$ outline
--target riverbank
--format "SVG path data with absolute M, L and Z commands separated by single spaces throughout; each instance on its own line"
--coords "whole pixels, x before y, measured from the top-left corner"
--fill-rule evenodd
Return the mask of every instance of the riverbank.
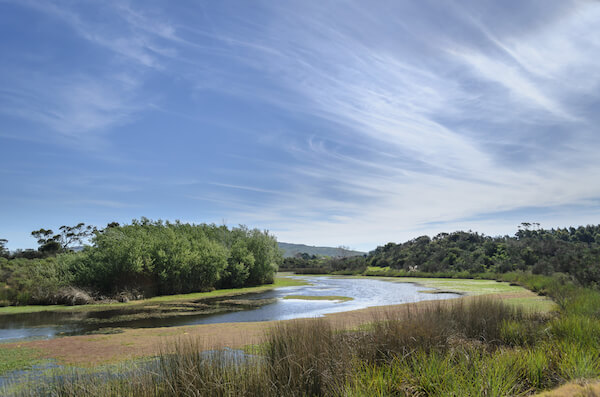
M 287 320 L 255 322 L 208 324 L 173 327 L 126 329 L 114 334 L 72 336 L 46 340 L 13 343 L 0 345 L 0 349 L 31 349 L 39 353 L 39 358 L 53 360 L 60 365 L 92 366 L 134 359 L 156 355 L 174 342 L 182 338 L 198 339 L 207 350 L 224 347 L 239 348 L 249 345 L 260 343 L 266 331 Z M 491 283 L 486 280 L 442 280 L 428 279 L 429 283 L 444 283 L 444 288 L 467 295 L 461 299 L 468 300 L 476 296 L 485 295 L 521 306 L 527 307 L 541 298 L 535 294 L 521 287 L 495 282 Z M 324 315 L 338 329 L 355 328 L 373 321 L 378 316 L 390 314 L 396 316 L 401 315 L 407 308 L 418 311 L 439 301 L 425 301 L 416 303 L 388 306 L 381 306 Z M 454 285 L 449 285 L 447 281 L 454 281 Z
M 223 289 L 204 292 L 185 294 L 159 296 L 146 299 L 134 300 L 127 302 L 118 302 L 91 304 L 75 306 L 61 305 L 38 305 L 12 306 L 0 307 L 0 320 L 2 315 L 23 314 L 41 312 L 72 312 L 108 310 L 118 310 L 127 307 L 137 306 L 167 302 L 181 302 L 212 298 L 229 297 L 252 293 L 260 293 L 281 287 L 298 286 L 307 285 L 307 283 L 301 280 L 288 277 L 291 274 L 279 274 L 275 279 L 273 284 L 267 284 L 259 286 L 231 289 Z
M 154 360 L 132 360 L 118 365 L 95 366 L 90 369 L 59 368 L 33 377 L 31 383 L 24 384 L 19 395 L 28 396 L 52 393 L 71 396 L 148 395 L 254 395 L 269 396 L 294 395 L 499 395 L 529 395 L 535 390 L 543 390 L 561 383 L 556 376 L 563 376 L 569 368 L 566 364 L 581 351 L 571 352 L 571 345 L 558 347 L 557 353 L 547 357 L 546 353 L 558 331 L 554 319 L 538 315 L 529 316 L 500 302 L 499 296 L 487 295 L 486 297 L 472 296 L 451 300 L 429 301 L 383 308 L 369 308 L 353 312 L 350 320 L 347 312 L 329 316 L 325 319 L 311 319 L 273 322 L 253 345 L 242 350 L 216 349 L 194 335 L 164 341 Z M 550 324 L 553 335 L 548 339 L 543 331 Z M 528 341 L 542 343 L 535 347 L 528 345 Z M 9 387 L 16 391 L 18 386 L 13 383 Z

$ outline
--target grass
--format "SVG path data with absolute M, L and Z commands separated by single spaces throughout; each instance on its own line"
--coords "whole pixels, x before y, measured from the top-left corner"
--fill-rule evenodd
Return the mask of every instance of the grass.
M 402 306 L 402 310 L 379 315 L 370 326 L 351 330 L 341 330 L 326 319 L 298 320 L 278 323 L 264 336 L 265 340 L 247 349 L 258 356 L 234 358 L 225 350 L 204 354 L 205 346 L 200 340 L 179 340 L 174 349 L 166 349 L 158 356 L 158 366 L 148 369 L 138 368 L 124 374 L 99 373 L 83 376 L 67 376 L 59 372 L 47 382 L 39 382 L 18 391 L 18 395 L 106 396 L 113 395 L 144 396 L 211 395 L 220 396 L 242 395 L 281 396 L 377 396 L 402 395 L 441 396 L 524 396 L 550 389 L 564 383 L 600 377 L 600 312 L 592 303 L 600 302 L 600 292 L 554 281 L 550 278 L 525 276 L 511 280 L 528 286 L 536 285 L 539 291 L 559 300 L 558 311 L 550 315 L 528 310 L 533 304 L 528 300 L 511 303 L 485 296 Z
M 422 278 L 400 277 L 394 279 L 395 281 L 416 283 L 425 287 L 432 288 L 443 291 L 458 293 L 466 295 L 479 295 L 505 293 L 513 293 L 522 292 L 523 288 L 518 286 L 512 285 L 506 282 L 498 282 L 494 280 L 455 279 L 439 278 Z
M 41 352 L 35 349 L 20 347 L 13 347 L 9 348 L 5 347 L 0 347 L 0 375 L 3 375 L 9 372 L 20 370 L 24 370 L 32 368 L 35 365 L 39 365 L 45 361 L 41 358 Z
M 40 382 L 18 391 L 18 395 L 106 396 L 112 395 L 149 396 L 207 395 L 222 396 L 240 395 L 281 396 L 463 395 L 484 396 L 524 395 L 556 384 L 573 376 L 598 376 L 598 358 L 588 349 L 573 350 L 566 345 L 554 354 L 546 355 L 547 347 L 541 344 L 535 347 L 512 347 L 504 337 L 503 325 L 508 322 L 520 324 L 538 320 L 520 309 L 489 298 L 478 298 L 468 301 L 438 302 L 415 312 L 408 305 L 403 315 L 382 317 L 369 330 L 340 332 L 324 319 L 300 320 L 280 323 L 267 333 L 259 349 L 261 356 L 233 356 L 224 350 L 207 353 L 199 340 L 180 340 L 175 347 L 160 354 L 156 366 L 145 370 L 138 368 L 125 372 L 126 376 L 105 372 L 86 376 L 59 372 L 47 382 Z M 537 337 L 541 343 L 545 337 L 541 332 Z
M 550 299 L 546 297 L 536 296 L 532 296 L 528 297 L 513 297 L 505 299 L 505 303 L 513 305 L 518 306 L 528 311 L 546 313 L 551 312 L 557 309 L 557 304 Z
M 285 276 L 277 276 L 273 284 L 269 284 L 260 286 L 232 289 L 223 289 L 206 292 L 174 295 L 157 296 L 152 298 L 122 303 L 113 303 L 97 304 L 77 306 L 55 305 L 37 305 L 0 307 L 0 316 L 4 314 L 22 314 L 39 312 L 44 311 L 86 311 L 101 310 L 120 309 L 125 307 L 157 303 L 195 300 L 208 298 L 232 296 L 250 293 L 258 293 L 281 287 L 300 286 L 310 284 L 302 280 L 293 279 Z
M 339 301 L 341 302 L 353 300 L 354 299 L 350 297 L 340 296 L 322 296 L 300 295 L 288 295 L 283 297 L 283 299 L 287 299 L 310 300 L 322 300 Z
M 432 291 L 433 293 L 446 292 L 456 293 L 464 295 L 477 295 L 522 292 L 523 288 L 517 285 L 512 285 L 507 281 L 502 282 L 494 280 L 476 279 L 467 278 L 413 277 L 386 275 L 388 268 L 381 268 L 369 267 L 369 269 L 383 269 L 380 275 L 368 275 L 367 271 L 365 275 L 356 275 L 350 277 L 359 278 L 376 278 L 388 281 L 417 284 L 427 288 L 433 288 L 437 291 Z

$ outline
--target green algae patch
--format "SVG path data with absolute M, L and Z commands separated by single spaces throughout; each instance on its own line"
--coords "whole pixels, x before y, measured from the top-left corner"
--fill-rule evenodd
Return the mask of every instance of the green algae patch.
M 393 282 L 412 283 L 418 284 L 427 288 L 433 288 L 438 291 L 430 291 L 433 293 L 447 292 L 470 296 L 475 295 L 496 294 L 519 293 L 529 291 L 522 287 L 511 284 L 507 282 L 502 282 L 494 280 L 442 278 L 410 277 L 360 276 L 353 276 L 359 278 L 374 278 Z
M 503 301 L 508 304 L 523 308 L 525 311 L 543 313 L 547 313 L 558 309 L 558 305 L 550 299 L 546 297 L 540 296 L 530 296 L 528 297 L 518 297 L 508 298 Z
M 39 350 L 30 348 L 20 347 L 0 347 L 0 375 L 3 375 L 9 372 L 30 369 L 35 365 L 39 365 L 48 360 L 42 359 L 42 354 Z

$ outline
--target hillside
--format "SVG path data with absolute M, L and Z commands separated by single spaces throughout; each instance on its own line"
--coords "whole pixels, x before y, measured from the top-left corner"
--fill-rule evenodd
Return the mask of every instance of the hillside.
M 279 248 L 283 250 L 285 258 L 292 257 L 298 253 L 306 253 L 310 255 L 337 257 L 347 257 L 367 254 L 364 252 L 356 251 L 338 247 L 326 247 L 310 246 L 302 244 L 295 244 L 280 242 L 278 242 Z

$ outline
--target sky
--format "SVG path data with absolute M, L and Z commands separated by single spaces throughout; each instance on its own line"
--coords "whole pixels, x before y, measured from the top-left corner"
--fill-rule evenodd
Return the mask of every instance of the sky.
M 124 224 L 141 217 L 194 223 L 241 224 L 271 231 L 280 241 L 368 250 L 391 241 L 401 242 L 420 236 L 468 229 L 491 235 L 514 235 L 520 222 L 539 222 L 543 228 L 600 224 L 600 1 L 541 0 L 284 1 L 110 1 L 0 0 L 0 238 L 8 239 L 9 249 L 36 247 L 33 230 L 85 223 L 102 227 L 113 220 Z

